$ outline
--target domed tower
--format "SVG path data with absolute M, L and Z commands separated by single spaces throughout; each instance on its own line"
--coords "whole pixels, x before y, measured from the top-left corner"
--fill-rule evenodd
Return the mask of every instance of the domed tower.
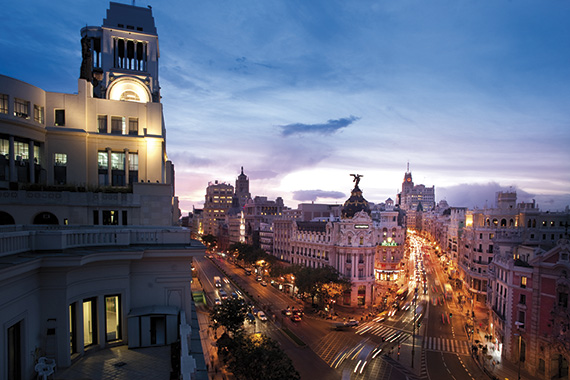
M 365 211 L 370 217 L 371 212 L 368 201 L 362 196 L 362 191 L 358 185 L 362 176 L 358 174 L 350 174 L 354 177 L 355 187 L 351 192 L 351 196 L 346 200 L 343 206 L 341 215 L 342 219 L 353 218 L 355 214 L 361 211 Z

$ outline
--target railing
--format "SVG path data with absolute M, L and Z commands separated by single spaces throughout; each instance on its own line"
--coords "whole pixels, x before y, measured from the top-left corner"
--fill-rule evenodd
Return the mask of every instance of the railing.
M 189 230 L 181 227 L 139 227 L 133 226 L 129 227 L 99 226 L 70 226 L 66 227 L 60 226 L 10 226 L 0 228 L 0 256 L 3 256 L 25 252 L 62 250 L 82 247 L 107 246 L 154 245 L 176 244 L 178 245 L 197 246 L 201 244 L 196 241 L 191 240 Z

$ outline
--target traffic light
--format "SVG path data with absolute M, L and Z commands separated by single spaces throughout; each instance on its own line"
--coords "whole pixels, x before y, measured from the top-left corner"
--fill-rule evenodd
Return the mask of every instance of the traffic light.
M 421 327 L 421 323 L 419 320 L 417 323 L 417 327 L 420 328 Z
M 449 316 L 450 320 L 452 318 L 452 314 L 450 311 Z

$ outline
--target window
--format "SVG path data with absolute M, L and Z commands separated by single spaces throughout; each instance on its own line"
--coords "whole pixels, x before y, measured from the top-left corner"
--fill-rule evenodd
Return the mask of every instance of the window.
M 123 153 L 113 152 L 111 155 L 112 166 L 112 170 L 124 170 L 124 168 L 125 154 Z
M 129 183 L 133 183 L 138 182 L 138 153 L 129 153 Z
M 18 98 L 15 98 L 14 103 L 14 116 L 26 119 L 30 118 L 29 117 L 29 102 Z
M 135 92 L 131 90 L 126 90 L 128 91 L 125 91 L 121 94 L 120 99 L 122 101 L 129 101 L 140 102 L 140 98 L 138 94 Z
M 0 94 L 0 113 L 8 114 L 8 103 L 9 99 L 7 94 Z
M 108 167 L 108 156 L 107 152 L 98 152 L 98 165 L 99 169 L 107 169 Z
M 97 317 L 96 299 L 89 299 L 83 301 L 83 324 L 84 346 L 87 347 L 93 345 L 97 343 L 97 322 L 96 315 Z
M 54 162 L 54 183 L 57 185 L 62 185 L 66 184 L 66 176 L 67 154 L 61 153 L 55 153 Z
M 123 134 L 124 126 L 124 118 L 120 117 L 112 117 L 111 120 L 111 133 L 114 134 Z
M 58 126 L 65 126 L 65 110 L 55 110 L 55 125 Z
M 525 320 L 525 314 L 526 314 L 524 310 L 519 310 L 518 313 L 518 317 L 517 321 L 521 323 L 522 323 L 521 328 L 524 328 Z
M 526 295 L 524 294 L 520 294 L 519 303 L 519 304 L 524 305 L 526 305 Z
M 120 295 L 115 295 L 111 296 L 105 296 L 105 312 L 106 334 L 106 341 L 108 342 L 115 341 L 121 339 L 121 326 L 120 299 Z
M 6 332 L 7 339 L 7 351 L 6 355 L 7 361 L 7 373 L 9 379 L 19 379 L 23 378 L 22 369 L 23 360 L 22 356 L 23 354 L 22 329 L 22 322 L 20 321 L 9 327 Z
M 106 133 L 108 132 L 107 127 L 107 115 L 98 115 L 98 132 L 101 133 Z
M 136 118 L 129 118 L 129 135 L 138 135 L 138 119 Z
M 70 354 L 73 354 L 77 352 L 77 346 L 76 327 L 77 323 L 76 318 L 76 303 L 73 303 L 68 306 L 69 320 L 69 324 Z
M 36 105 L 34 105 L 34 120 L 39 123 L 42 124 L 44 123 L 44 107 Z
M 118 218 L 120 213 L 116 210 L 105 210 L 102 212 L 103 220 L 103 225 L 118 225 L 119 223 Z
M 521 279 L 521 288 L 526 288 L 527 284 L 527 278 L 526 276 L 522 276 Z
M 25 160 L 29 160 L 29 144 L 25 142 L 19 141 L 15 141 L 14 143 L 15 159 L 21 163 Z
M 568 293 L 566 292 L 559 292 L 558 295 L 558 306 L 563 308 L 567 308 L 568 306 Z

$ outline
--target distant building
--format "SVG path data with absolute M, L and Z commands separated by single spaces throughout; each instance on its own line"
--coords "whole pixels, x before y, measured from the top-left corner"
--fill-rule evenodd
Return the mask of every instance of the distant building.
M 202 220 L 204 229 L 202 234 L 211 234 L 218 237 L 220 226 L 224 221 L 226 212 L 231 206 L 234 189 L 232 185 L 217 180 L 214 182 L 210 182 L 206 190 L 205 200 L 202 215 Z
M 407 213 L 407 227 L 414 229 L 422 223 L 417 221 L 417 218 L 421 218 L 421 212 L 428 212 L 435 208 L 435 191 L 434 187 L 427 187 L 424 185 L 414 185 L 411 172 L 409 170 L 409 164 L 403 180 L 401 192 L 397 195 L 397 205 Z

